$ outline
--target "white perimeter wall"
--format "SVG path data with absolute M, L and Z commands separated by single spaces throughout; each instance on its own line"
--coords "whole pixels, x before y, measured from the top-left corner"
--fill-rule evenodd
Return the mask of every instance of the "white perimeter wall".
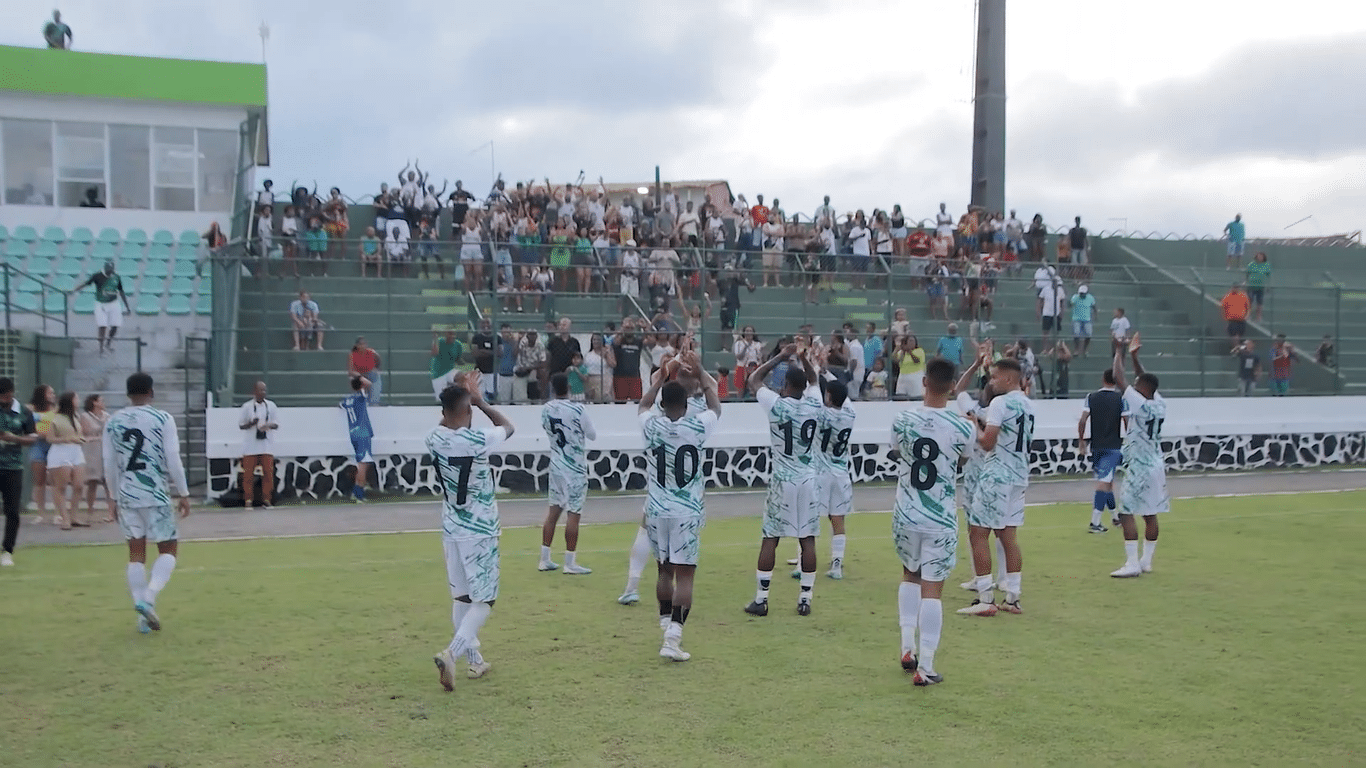
M 1236 398 L 1183 398 L 1167 400 L 1168 415 L 1162 432 L 1168 440 L 1187 436 L 1366 432 L 1366 397 L 1334 397 Z M 276 440 L 275 456 L 337 456 L 351 453 L 345 418 L 340 408 L 282 408 Z M 375 455 L 417 455 L 425 453 L 424 438 L 441 418 L 439 407 L 376 407 L 369 410 L 375 433 L 373 448 Z M 742 447 L 768 444 L 767 417 L 756 403 L 723 404 L 722 418 L 708 445 L 715 447 Z M 635 405 L 591 405 L 587 408 L 600 436 L 589 447 L 596 450 L 641 450 L 642 446 Z M 210 458 L 240 457 L 243 433 L 238 426 L 238 407 L 208 409 L 206 454 Z M 1075 438 L 1081 400 L 1034 401 L 1037 418 L 1035 437 L 1041 439 Z M 887 444 L 894 416 L 910 404 L 890 402 L 860 402 L 852 442 Z M 547 441 L 540 424 L 540 406 L 512 406 L 501 408 L 517 428 L 504 453 L 546 452 Z M 482 415 L 476 414 L 476 427 L 489 424 Z

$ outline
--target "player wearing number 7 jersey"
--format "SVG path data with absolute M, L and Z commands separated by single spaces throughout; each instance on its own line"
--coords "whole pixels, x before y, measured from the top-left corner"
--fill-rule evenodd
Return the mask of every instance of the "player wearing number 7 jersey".
M 898 599 L 901 634 L 901 667 L 914 675 L 914 685 L 924 686 L 943 682 L 933 663 L 943 624 L 942 587 L 955 565 L 958 534 L 955 480 L 977 431 L 970 419 L 947 407 L 954 384 L 955 366 L 941 357 L 928 361 L 924 375 L 924 406 L 900 413 L 892 424 L 890 445 L 898 461 L 898 482 L 893 518 L 893 536 L 903 570 Z
M 971 605 L 957 612 L 970 615 L 994 616 L 998 609 L 994 599 L 990 537 L 993 531 L 1003 546 L 1006 563 L 1004 584 L 999 585 L 1006 593 L 1001 609 L 1017 614 L 1022 612 L 1020 604 L 1022 557 L 1016 534 L 1024 519 L 1024 506 L 1029 474 L 1029 453 L 1034 431 L 1035 417 L 1031 402 L 1022 391 L 1022 368 L 1016 360 L 1006 358 L 992 364 L 990 386 L 996 395 L 988 407 L 978 444 L 987 452 L 980 469 L 978 483 L 967 515 L 978 597 Z
M 547 516 L 543 525 L 539 571 L 552 571 L 560 567 L 551 560 L 555 528 L 561 512 L 567 513 L 564 537 L 566 548 L 563 574 L 586 575 L 593 571 L 575 562 L 581 514 L 585 504 L 588 484 L 585 443 L 597 437 L 595 428 L 582 403 L 571 401 L 568 375 L 558 372 L 549 380 L 554 397 L 542 407 L 542 425 L 549 441 L 550 459 L 548 479 L 549 502 Z
M 478 633 L 488 617 L 498 594 L 500 521 L 489 457 L 515 432 L 511 421 L 483 400 L 477 371 L 460 376 L 441 393 L 442 421 L 425 439 L 443 494 L 443 548 L 452 602 L 453 640 L 434 658 L 444 690 L 453 691 L 456 660 L 468 659 L 468 678 L 481 678 L 491 668 L 479 651 Z M 472 422 L 475 407 L 495 425 L 487 429 L 473 429 Z
M 1166 413 L 1165 401 L 1157 391 L 1159 384 L 1158 376 L 1144 371 L 1138 357 L 1138 346 L 1130 344 L 1130 352 L 1136 377 L 1133 386 L 1127 386 L 1124 379 L 1123 350 L 1116 353 L 1112 369 L 1117 388 L 1121 391 L 1130 413 L 1130 426 L 1124 442 L 1121 469 L 1123 479 L 1120 497 L 1120 523 L 1124 534 L 1126 558 L 1125 565 L 1110 575 L 1117 578 L 1127 578 L 1150 572 L 1159 532 L 1157 515 L 1170 511 L 1165 473 L 1164 456 L 1161 446 L 1161 433 Z M 1145 547 L 1140 557 L 1135 515 L 1143 516 L 1145 525 Z
M 686 387 L 677 381 L 667 382 L 664 369 L 657 371 L 647 394 L 640 400 L 639 415 L 648 467 L 647 494 L 644 512 L 646 533 L 658 566 L 656 594 L 659 605 L 659 622 L 665 634 L 659 656 L 675 661 L 687 661 L 691 655 L 680 648 L 683 627 L 691 608 L 694 577 L 699 553 L 700 531 L 705 522 L 704 492 L 705 480 L 701 471 L 703 445 L 717 422 L 721 411 L 715 381 L 703 370 L 696 353 L 689 352 L 683 360 L 684 369 L 702 385 L 707 409 L 692 414 Z M 653 406 L 656 395 L 660 396 L 658 412 Z
M 152 377 L 143 372 L 127 377 L 126 393 L 132 405 L 120 411 L 109 419 L 102 437 L 105 479 L 114 498 L 119 525 L 128 545 L 127 583 L 138 615 L 138 630 L 144 633 L 162 628 L 155 607 L 158 596 L 168 583 L 176 565 L 178 550 L 177 514 L 182 519 L 190 512 L 186 478 L 180 456 L 177 428 L 173 416 L 150 405 L 154 395 Z M 146 544 L 149 539 L 157 544 L 158 556 L 152 565 L 150 579 L 145 566 Z M 171 508 L 172 494 L 176 500 L 176 513 Z
M 763 383 L 774 366 L 797 355 L 797 346 L 791 345 L 751 374 L 747 383 L 768 415 L 771 443 L 771 471 L 756 576 L 758 587 L 755 598 L 744 610 L 751 615 L 766 616 L 768 612 L 768 597 L 778 541 L 783 537 L 798 538 L 800 546 L 800 591 L 797 612 L 803 616 L 809 615 L 816 571 L 815 537 L 819 532 L 819 512 L 816 500 L 817 459 L 814 445 L 823 407 L 815 369 L 804 351 L 797 358 L 801 365 L 789 367 L 780 393 L 768 388 Z

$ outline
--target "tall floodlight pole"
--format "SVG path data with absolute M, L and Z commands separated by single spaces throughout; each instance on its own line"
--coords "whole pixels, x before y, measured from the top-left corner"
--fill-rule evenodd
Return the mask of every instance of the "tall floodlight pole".
M 971 203 L 992 211 L 1005 210 L 1004 179 L 1005 175 L 1006 109 L 1006 0 L 978 0 L 978 15 L 974 93 L 974 128 L 972 158 Z

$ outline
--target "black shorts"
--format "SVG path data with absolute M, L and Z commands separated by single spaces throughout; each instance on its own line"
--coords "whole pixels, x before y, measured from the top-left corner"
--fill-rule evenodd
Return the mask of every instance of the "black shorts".
M 979 278 L 966 278 L 966 284 L 969 292 L 975 292 L 979 290 L 980 286 L 980 282 Z
M 1227 326 L 1228 335 L 1241 337 L 1245 334 L 1246 328 L 1246 322 L 1243 320 L 1229 320 Z
M 720 322 L 722 330 L 733 330 L 737 319 L 737 310 L 723 307 L 720 312 Z
M 1251 303 L 1255 303 L 1259 307 L 1263 305 L 1264 295 L 1264 288 L 1248 288 L 1247 290 Z
M 1058 326 L 1057 318 L 1053 316 L 1042 316 L 1042 330 L 1045 332 L 1049 332 Z

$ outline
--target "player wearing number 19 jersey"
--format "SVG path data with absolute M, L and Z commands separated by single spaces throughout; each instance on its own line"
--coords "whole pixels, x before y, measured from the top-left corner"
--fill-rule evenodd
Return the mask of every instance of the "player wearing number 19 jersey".
M 120 411 L 109 419 L 102 437 L 105 479 L 115 501 L 119 525 L 129 547 L 127 581 L 137 614 L 139 631 L 159 630 L 162 624 L 155 610 L 157 597 L 167 584 L 176 565 L 178 550 L 177 511 L 181 518 L 189 514 L 188 488 L 180 454 L 176 423 L 171 415 L 150 405 L 153 395 L 153 377 L 139 372 L 127 378 L 126 394 L 133 405 Z M 149 539 L 157 544 L 158 556 L 151 568 L 150 579 L 145 567 L 146 543 Z M 172 512 L 171 497 L 176 497 L 178 510 Z
M 1136 379 L 1132 386 L 1125 386 L 1122 351 L 1117 353 L 1113 365 L 1113 375 L 1129 409 L 1130 425 L 1124 442 L 1121 469 L 1123 479 L 1120 498 L 1120 521 L 1125 541 L 1126 561 L 1122 568 L 1112 573 L 1112 577 L 1127 578 L 1150 572 L 1159 532 L 1158 515 L 1170 511 L 1161 441 L 1161 433 L 1166 414 L 1166 402 L 1157 391 L 1159 382 L 1155 375 L 1145 372 L 1138 358 L 1138 348 L 1132 348 L 1131 353 Z M 1134 515 L 1142 516 L 1145 524 L 1145 549 L 1140 555 Z
M 839 381 L 827 380 L 824 387 L 824 404 L 818 425 L 817 479 L 816 492 L 817 514 L 823 512 L 830 518 L 832 528 L 830 566 L 826 576 L 838 580 L 843 578 L 842 568 L 846 549 L 845 518 L 852 509 L 852 485 L 849 467 L 849 446 L 856 415 L 846 386 Z
M 563 573 L 570 575 L 586 575 L 593 571 L 575 562 L 581 514 L 585 504 L 588 484 L 585 443 L 596 438 L 596 430 L 583 404 L 569 399 L 569 381 L 566 374 L 560 373 L 551 377 L 551 387 L 554 397 L 542 407 L 542 425 L 549 441 L 550 452 L 548 513 L 543 525 L 539 571 L 552 571 L 560 567 L 550 559 L 556 525 L 561 512 L 567 513 L 565 532 L 566 555 Z
M 425 439 L 443 495 L 443 550 L 451 593 L 454 635 L 449 645 L 436 655 L 435 661 L 444 690 L 452 691 L 456 659 L 468 658 L 470 679 L 484 676 L 489 668 L 479 651 L 478 633 L 487 619 L 499 590 L 499 554 L 500 520 L 489 456 L 514 433 L 512 422 L 483 401 L 477 372 L 461 376 L 441 393 L 442 421 Z M 478 408 L 494 425 L 491 429 L 472 429 L 472 408 Z
M 942 677 L 935 671 L 934 660 L 942 628 L 942 586 L 955 565 L 958 534 L 955 480 L 960 466 L 975 436 L 976 428 L 968 418 L 948 408 L 948 398 L 954 384 L 954 366 L 948 361 L 937 357 L 926 364 L 924 407 L 904 411 L 895 418 L 891 431 L 891 447 L 898 459 L 898 482 L 893 518 L 893 538 L 904 569 L 898 595 L 903 669 L 915 674 L 914 683 L 921 686 L 942 682 Z

